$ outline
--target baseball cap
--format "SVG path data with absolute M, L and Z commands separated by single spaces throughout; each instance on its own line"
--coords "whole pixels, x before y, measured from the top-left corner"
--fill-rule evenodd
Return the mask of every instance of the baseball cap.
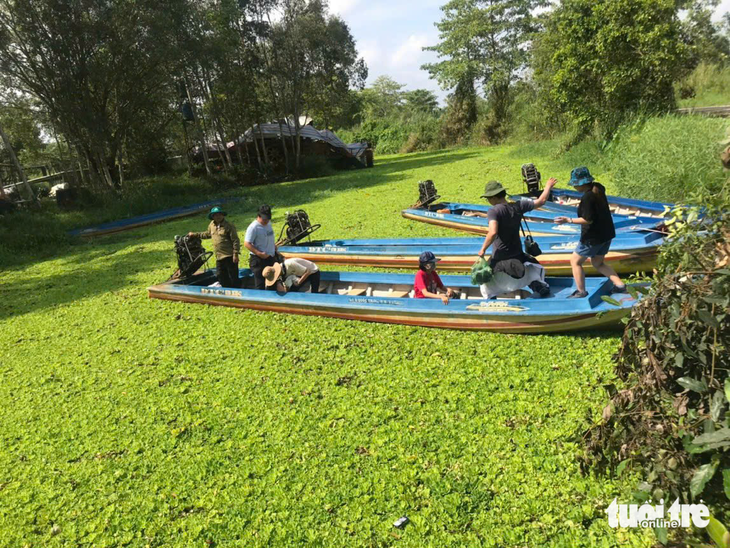
M 263 204 L 265 205 L 261 205 L 258 209 L 258 214 L 261 218 L 266 220 L 270 220 L 272 216 L 271 208 L 269 205 Z
M 425 263 L 436 262 L 440 260 L 441 259 L 436 258 L 434 254 L 430 251 L 426 251 L 422 253 L 421 253 L 419 257 L 419 263 Z

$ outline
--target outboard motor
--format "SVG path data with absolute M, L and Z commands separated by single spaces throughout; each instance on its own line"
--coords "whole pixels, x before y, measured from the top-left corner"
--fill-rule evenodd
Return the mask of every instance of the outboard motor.
M 437 192 L 434 182 L 431 180 L 427 180 L 418 182 L 419 192 L 419 200 L 411 207 L 415 209 L 427 208 L 440 198 Z
M 287 212 L 285 216 L 285 224 L 282 228 L 277 246 L 288 245 L 293 245 L 299 242 L 306 237 L 310 236 L 313 232 L 320 228 L 321 224 L 312 225 L 307 213 L 303 210 L 297 210 L 292 213 Z
M 206 251 L 202 244 L 201 239 L 197 236 L 175 236 L 175 250 L 177 255 L 178 269 L 172 276 L 173 279 L 183 279 L 193 275 L 212 257 L 213 252 Z
M 523 181 L 525 183 L 528 195 L 538 196 L 542 190 L 541 179 L 541 175 L 537 170 L 533 163 L 528 164 L 523 164 L 521 169 Z

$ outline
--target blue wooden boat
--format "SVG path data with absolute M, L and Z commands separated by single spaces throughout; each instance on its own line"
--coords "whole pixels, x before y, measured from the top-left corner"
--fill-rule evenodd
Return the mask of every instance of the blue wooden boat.
M 90 227 L 71 230 L 67 232 L 70 236 L 91 237 L 105 235 L 133 229 L 140 227 L 198 214 L 215 206 L 228 202 L 240 200 L 239 198 L 224 200 L 215 200 L 156 212 L 110 222 Z
M 440 300 L 412 298 L 414 275 L 352 272 L 321 272 L 321 294 L 295 293 L 279 294 L 275 292 L 251 289 L 253 280 L 249 269 L 241 270 L 243 285 L 241 289 L 209 287 L 216 280 L 211 270 L 183 281 L 171 281 L 148 288 L 149 297 L 159 299 L 236 307 L 264 311 L 418 326 L 511 333 L 553 333 L 615 327 L 637 301 L 628 294 L 612 296 L 620 305 L 606 303 L 602 298 L 610 293 L 612 283 L 604 278 L 591 278 L 586 280 L 587 298 L 566 299 L 574 289 L 572 278 L 548 278 L 552 295 L 543 299 L 532 297 L 530 291 L 520 290 L 493 300 L 484 300 L 477 287 L 472 286 L 468 276 L 442 276 L 445 285 L 462 291 L 461 298 L 453 299 L 445 306 Z
M 483 238 L 445 238 L 437 239 L 421 238 L 417 239 L 373 239 L 367 240 L 345 239 L 318 241 L 296 245 L 279 247 L 279 251 L 286 257 L 302 257 L 321 264 L 417 269 L 419 253 L 429 250 L 440 258 L 439 270 L 468 271 L 474 262 L 483 242 Z M 621 275 L 652 270 L 655 266 L 659 248 L 665 239 L 658 233 L 636 233 L 618 234 L 606 256 L 606 263 L 610 265 Z M 554 237 L 535 237 L 543 252 L 538 259 L 550 275 L 571 275 L 570 257 L 578 242 L 578 238 Z M 587 274 L 596 274 L 588 262 L 585 266 Z
M 607 195 L 609 206 L 614 214 L 629 215 L 635 215 L 645 217 L 665 218 L 668 212 L 676 206 L 675 204 L 666 202 L 659 202 L 627 198 L 618 196 Z M 572 206 L 577 206 L 583 194 L 575 190 L 554 188 L 551 192 L 550 200 L 549 204 Z
M 486 234 L 488 230 L 488 218 L 472 215 L 476 213 L 487 213 L 492 206 L 489 205 L 456 203 L 439 203 L 435 208 L 410 208 L 402 211 L 402 217 L 409 219 L 477 234 Z M 576 215 L 576 208 L 567 205 L 557 204 L 551 204 L 550 206 L 529 212 L 525 216 L 526 222 L 533 235 L 580 234 L 580 227 L 576 225 L 560 225 L 553 223 L 557 216 Z M 644 217 L 614 214 L 614 222 L 617 232 L 625 232 L 645 230 L 661 230 L 664 221 L 655 217 Z

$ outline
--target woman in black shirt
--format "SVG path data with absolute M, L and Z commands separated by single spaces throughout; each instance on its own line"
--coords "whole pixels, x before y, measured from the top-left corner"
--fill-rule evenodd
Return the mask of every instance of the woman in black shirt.
M 614 284 L 613 293 L 618 293 L 626 291 L 626 286 L 611 267 L 605 263 L 605 256 L 609 251 L 612 240 L 616 235 L 612 216 L 603 186 L 595 181 L 586 167 L 580 167 L 572 170 L 569 184 L 579 191 L 584 193 L 577 210 L 578 218 L 559 217 L 555 219 L 558 224 L 569 223 L 581 225 L 581 232 L 580 243 L 571 257 L 571 265 L 577 289 L 568 298 L 581 298 L 587 296 L 585 289 L 585 274 L 582 266 L 589 257 L 593 267 L 601 274 L 611 279 Z

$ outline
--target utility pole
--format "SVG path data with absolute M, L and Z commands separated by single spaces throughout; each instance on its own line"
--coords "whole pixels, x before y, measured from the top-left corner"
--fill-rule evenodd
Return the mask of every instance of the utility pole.
M 2 126 L 0 124 L 0 138 L 9 152 L 12 161 L 21 180 L 29 196 L 29 200 L 33 201 L 36 205 L 40 205 L 37 197 L 29 184 L 24 171 L 12 147 L 9 139 L 3 130 Z M 17 183 L 15 185 L 17 189 Z

